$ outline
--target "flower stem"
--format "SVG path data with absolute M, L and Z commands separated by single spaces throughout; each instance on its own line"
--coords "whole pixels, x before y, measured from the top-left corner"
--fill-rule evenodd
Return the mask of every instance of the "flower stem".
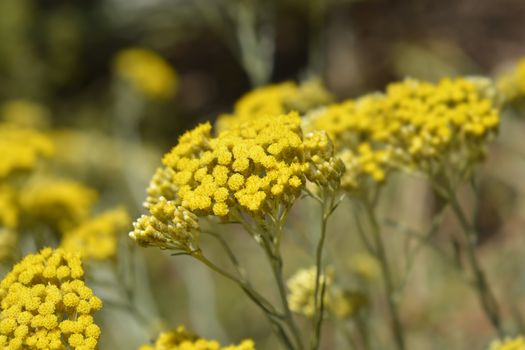
M 241 288 L 256 305 L 263 310 L 270 322 L 274 330 L 285 347 L 290 350 L 294 350 L 296 349 L 283 327 L 281 323 L 286 317 L 278 313 L 272 305 L 268 301 L 252 288 L 250 284 L 245 281 L 240 279 L 219 267 L 212 262 L 199 251 L 198 251 L 191 254 L 191 256 L 197 259 L 214 271 L 226 278 L 238 284 Z
M 454 190 L 449 186 L 447 189 L 448 197 L 451 206 L 460 223 L 465 240 L 466 253 L 469 265 L 473 272 L 475 285 L 482 308 L 489 321 L 498 334 L 499 338 L 505 335 L 502 325 L 499 310 L 498 302 L 491 289 L 485 274 L 478 260 L 475 249 L 476 248 L 477 234 L 473 226 L 468 220 L 458 200 Z
M 321 329 L 324 310 L 324 290 L 325 292 L 324 284 L 321 289 L 322 263 L 322 256 L 324 245 L 326 238 L 326 230 L 328 219 L 330 215 L 330 210 L 327 211 L 324 204 L 322 210 L 320 237 L 316 249 L 316 276 L 314 294 L 315 313 L 312 320 L 313 334 L 311 341 L 310 348 L 313 350 L 317 349 L 319 346 L 321 335 Z M 330 206 L 333 204 L 333 200 Z M 327 281 L 325 280 L 323 284 Z
M 389 266 L 386 252 L 379 225 L 372 206 L 368 203 L 364 203 L 365 211 L 366 215 L 371 227 L 372 232 L 375 256 L 379 261 L 386 293 L 387 297 L 387 304 L 389 311 L 392 330 L 397 350 L 405 350 L 404 330 L 400 318 L 396 298 L 396 290 L 394 286 L 392 275 Z

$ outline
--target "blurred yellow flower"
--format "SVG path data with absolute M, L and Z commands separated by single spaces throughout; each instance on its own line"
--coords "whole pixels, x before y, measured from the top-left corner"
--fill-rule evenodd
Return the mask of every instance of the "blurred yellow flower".
M 216 124 L 216 129 L 220 132 L 233 126 L 236 124 L 262 117 L 279 115 L 294 111 L 301 113 L 305 113 L 306 111 L 331 103 L 334 97 L 330 94 L 319 80 L 313 79 L 298 85 L 292 82 L 286 82 L 264 86 L 249 92 L 242 96 L 236 103 L 232 114 L 225 114 L 218 117 Z
M 525 350 L 525 337 L 521 336 L 519 336 L 515 338 L 510 338 L 503 340 L 495 340 L 490 344 L 489 349 L 490 350 Z
M 207 340 L 200 337 L 187 331 L 184 326 L 180 326 L 173 330 L 161 333 L 153 345 L 144 345 L 139 348 L 139 350 L 255 350 L 255 346 L 253 340 L 244 340 L 238 345 L 221 346 L 216 340 Z
M 117 76 L 131 85 L 135 90 L 149 98 L 156 99 L 167 99 L 175 95 L 178 82 L 175 70 L 160 56 L 156 53 L 152 51 L 140 48 L 130 48 L 121 51 L 117 54 L 114 60 L 114 68 Z
M 379 263 L 376 258 L 371 255 L 367 253 L 357 253 L 352 256 L 350 262 L 351 268 L 357 275 L 366 280 L 375 280 L 379 278 L 381 273 Z
M 22 210 L 35 220 L 44 222 L 58 229 L 62 232 L 67 231 L 71 229 L 89 216 L 92 206 L 97 198 L 97 192 L 87 187 L 80 183 L 70 180 L 41 177 L 36 177 L 28 183 L 20 195 L 20 203 Z
M 420 171 L 431 175 L 443 168 L 442 163 L 460 173 L 477 162 L 484 156 L 486 144 L 493 139 L 498 130 L 500 118 L 489 81 L 473 78 L 458 78 L 456 79 L 443 79 L 436 84 L 410 79 L 388 85 L 385 94 L 375 93 L 327 107 L 310 113 L 304 120 L 306 130 L 326 130 L 333 139 L 337 154 L 341 157 L 346 167 L 346 173 L 342 180 L 342 187 L 353 191 L 366 187 L 368 183 L 377 184 L 383 183 L 392 169 L 404 169 Z
M 313 317 L 315 312 L 315 299 L 314 301 L 316 278 L 317 268 L 314 266 L 306 269 L 300 269 L 288 279 L 287 283 L 288 291 L 289 289 L 288 300 L 290 310 L 296 313 L 304 315 L 308 317 Z M 328 273 L 320 275 L 320 285 L 324 284 L 325 291 L 324 298 L 324 302 L 327 306 L 331 301 L 331 292 L 333 281 L 333 271 L 328 271 Z
M 57 350 L 66 348 L 87 350 L 96 349 L 101 329 L 93 321 L 92 314 L 103 306 L 99 297 L 94 296 L 92 290 L 84 284 L 83 279 L 84 272 L 78 255 L 58 249 L 45 248 L 37 254 L 30 254 L 17 264 L 13 268 L 5 277 L 0 284 L 0 346 L 4 349 L 20 349 L 24 348 Z
M 131 223 L 130 217 L 124 208 L 116 208 L 89 219 L 73 229 L 65 233 L 61 245 L 64 250 L 78 252 L 83 259 L 88 259 L 101 260 L 111 258 L 115 256 L 117 248 L 117 242 L 119 234 L 126 230 Z
M 48 109 L 42 105 L 25 99 L 17 99 L 15 100 L 10 100 L 4 103 L 0 108 L 0 115 L 4 121 L 22 127 L 39 129 L 48 127 L 50 123 L 49 118 L 50 114 Z
M 40 157 L 48 157 L 52 155 L 54 151 L 54 145 L 51 139 L 42 133 L 32 129 L 20 127 L 12 124 L 4 123 L 0 123 L 0 179 L 8 176 L 17 171 L 25 171 L 32 170 L 36 165 Z

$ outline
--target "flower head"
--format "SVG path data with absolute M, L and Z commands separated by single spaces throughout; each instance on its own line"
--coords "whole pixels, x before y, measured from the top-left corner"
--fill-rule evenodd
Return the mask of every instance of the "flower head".
M 53 142 L 46 136 L 42 133 L 35 130 L 6 123 L 0 123 L 0 179 L 8 176 L 18 171 L 26 171 L 31 170 L 37 165 L 37 161 L 43 157 L 48 157 L 53 154 L 54 150 Z
M 177 196 L 182 206 L 199 215 L 214 215 L 225 218 L 234 207 L 253 215 L 259 215 L 272 210 L 279 205 L 290 206 L 299 195 L 310 173 L 310 164 L 308 156 L 312 148 L 331 148 L 330 142 L 322 143 L 318 140 L 306 142 L 302 135 L 299 116 L 295 113 L 248 121 L 223 131 L 216 137 L 210 137 L 210 124 L 204 124 L 180 137 L 179 143 L 163 159 L 164 166 L 173 170 L 172 180 L 177 190 Z
M 134 230 L 128 234 L 134 240 L 142 246 L 156 246 L 163 249 L 179 250 L 185 252 L 192 252 L 197 250 L 198 246 L 200 227 L 196 216 L 191 212 L 174 202 L 161 197 L 157 203 L 148 206 L 151 215 L 142 215 L 137 221 L 133 223 Z
M 495 99 L 486 81 L 472 78 L 459 78 L 455 79 L 444 79 L 435 84 L 411 79 L 389 85 L 384 94 L 372 94 L 338 104 L 310 113 L 305 120 L 306 128 L 310 130 L 326 130 L 333 139 L 337 154 L 341 157 L 347 169 L 342 181 L 342 186 L 348 190 L 355 191 L 384 182 L 392 169 L 401 169 L 416 170 L 432 176 L 446 164 L 450 168 L 457 168 L 459 173 L 463 173 L 484 157 L 485 145 L 496 135 L 499 124 L 499 114 L 494 103 Z
M 102 302 L 83 282 L 83 271 L 80 259 L 78 255 L 58 249 L 45 248 L 37 254 L 30 254 L 17 264 L 13 268 L 5 277 L 0 284 L 0 344 L 2 348 L 15 349 L 27 348 L 36 349 L 64 349 L 66 345 L 73 349 L 95 349 L 100 333 L 100 328 L 94 323 L 92 315 L 102 307 Z
M 65 233 L 61 245 L 64 250 L 79 252 L 83 259 L 88 259 L 101 260 L 114 257 L 116 253 L 118 235 L 130 225 L 130 219 L 127 211 L 123 208 L 117 208 L 105 212 L 93 218 L 90 218 L 73 229 Z
M 233 114 L 220 116 L 217 121 L 216 127 L 219 132 L 229 128 L 238 123 L 255 119 L 280 115 L 293 111 L 303 113 L 307 111 L 330 103 L 333 99 L 332 95 L 329 93 L 319 80 L 314 79 L 303 83 L 299 86 L 292 82 L 285 82 L 278 84 L 265 86 L 249 92 L 240 98 L 235 104 Z
M 77 224 L 86 219 L 97 197 L 97 193 L 93 190 L 77 182 L 71 180 L 67 180 L 37 177 L 29 183 L 20 196 L 20 201 L 22 209 L 33 218 L 49 224 L 57 228 L 62 232 L 69 230 Z
M 216 340 L 207 340 L 187 331 L 184 326 L 180 326 L 175 329 L 161 333 L 153 345 L 144 345 L 139 348 L 139 350 L 255 350 L 255 346 L 253 340 L 243 340 L 239 345 L 221 346 Z
M 115 59 L 114 66 L 117 76 L 128 83 L 137 91 L 147 97 L 155 99 L 166 99 L 171 97 L 175 94 L 177 87 L 177 77 L 175 72 L 171 66 L 161 57 L 156 53 L 149 50 L 138 48 L 129 48 L 118 53 Z
M 288 301 L 291 311 L 311 318 L 315 312 L 315 303 L 314 296 L 315 292 L 316 276 L 317 270 L 315 266 L 313 266 L 307 269 L 300 269 L 291 277 L 287 280 L 287 286 L 289 290 Z M 320 285 L 324 285 L 325 292 L 324 295 L 324 304 L 330 304 L 330 297 L 333 280 L 333 271 L 328 271 L 328 273 L 320 275 Z

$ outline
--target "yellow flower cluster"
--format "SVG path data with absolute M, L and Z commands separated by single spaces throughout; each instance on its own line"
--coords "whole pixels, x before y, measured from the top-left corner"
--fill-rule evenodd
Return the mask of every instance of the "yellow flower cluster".
M 217 121 L 216 127 L 219 132 L 229 128 L 236 124 L 240 123 L 261 117 L 274 116 L 294 111 L 301 113 L 332 102 L 333 98 L 319 80 L 309 80 L 299 86 L 292 82 L 285 82 L 278 84 L 265 86 L 249 92 L 240 98 L 235 104 L 233 114 L 220 116 Z
M 187 331 L 184 326 L 180 326 L 175 329 L 170 331 L 161 333 L 156 341 L 154 345 L 144 345 L 139 348 L 139 350 L 255 350 L 255 346 L 253 340 L 243 340 L 239 345 L 221 346 L 218 341 L 204 339 Z
M 182 205 L 198 215 L 212 215 L 226 217 L 234 206 L 254 215 L 270 212 L 281 204 L 289 207 L 304 188 L 306 177 L 310 175 L 310 160 L 306 158 L 312 148 L 332 147 L 326 140 L 310 138 L 308 143 L 304 141 L 300 125 L 300 117 L 293 112 L 288 114 L 265 118 L 243 123 L 222 132 L 215 138 L 210 136 L 211 125 L 205 123 L 180 137 L 179 144 L 163 158 L 164 165 L 173 170 L 172 180 L 178 189 L 177 195 Z M 317 142 L 327 142 L 320 146 Z
M 391 137 L 395 140 L 396 146 L 407 153 L 411 165 L 427 168 L 427 161 L 439 158 L 448 157 L 449 167 L 478 160 L 484 154 L 484 144 L 494 136 L 498 129 L 500 120 L 499 113 L 494 107 L 491 100 L 486 97 L 474 81 L 459 78 L 454 80 L 444 79 L 435 84 L 410 80 L 389 85 L 387 92 L 387 101 L 393 122 L 399 123 L 399 128 L 393 132 Z
M 134 89 L 147 97 L 154 99 L 167 99 L 171 97 L 176 93 L 177 85 L 177 76 L 174 70 L 164 59 L 154 52 L 149 50 L 138 48 L 131 48 L 121 51 L 116 55 L 114 63 L 114 68 L 118 77 L 131 85 Z
M 37 254 L 28 255 L 9 272 L 0 284 L 0 348 L 14 350 L 23 349 L 65 349 L 68 345 L 70 349 L 85 350 L 96 349 L 97 343 L 100 333 L 100 328 L 94 323 L 92 314 L 102 307 L 102 302 L 83 282 L 83 271 L 80 259 L 78 255 L 58 249 L 45 248 Z
M 478 161 L 484 154 L 484 145 L 496 135 L 499 124 L 499 114 L 487 92 L 486 85 L 474 79 L 459 78 L 454 80 L 444 79 L 435 84 L 409 79 L 401 82 L 390 84 L 384 94 L 373 94 L 327 107 L 325 110 L 312 113 L 306 119 L 307 128 L 315 130 L 326 130 L 334 140 L 337 152 L 342 158 L 348 172 L 342 180 L 342 186 L 350 190 L 359 188 L 370 179 L 377 183 L 383 182 L 391 168 L 401 167 L 433 174 L 437 164 L 446 163 L 448 167 L 457 167 L 461 169 Z
M 309 268 L 299 270 L 287 280 L 287 286 L 289 290 L 288 299 L 289 307 L 293 312 L 310 317 L 314 316 L 315 311 L 315 303 L 314 296 L 315 292 L 316 276 L 317 268 L 313 266 Z M 324 285 L 325 290 L 324 299 L 325 306 L 330 303 L 330 289 L 332 288 L 333 280 L 333 271 L 329 271 L 325 274 L 321 274 L 320 279 L 320 285 Z
M 500 340 L 495 340 L 490 344 L 489 349 L 490 350 L 525 350 L 525 337 L 521 336 L 512 339 Z
M 389 124 L 384 101 L 384 96 L 379 94 L 370 94 L 357 99 L 345 101 L 339 104 L 334 104 L 321 111 L 317 111 L 308 115 L 305 120 L 306 128 L 316 130 L 325 130 L 334 141 L 337 156 L 341 159 L 347 169 L 341 179 L 341 187 L 349 191 L 360 189 L 368 182 L 382 183 L 391 167 L 392 149 L 388 146 L 379 146 L 375 144 L 385 140 L 389 134 L 389 130 L 396 125 Z
M 333 270 L 328 269 L 328 271 L 320 276 L 320 286 L 324 283 L 324 306 L 335 316 L 342 319 L 350 317 L 356 314 L 363 306 L 367 304 L 367 298 L 363 293 L 344 290 L 334 284 L 333 277 Z M 313 317 L 315 312 L 315 300 L 314 300 L 316 276 L 317 267 L 313 266 L 306 269 L 301 269 L 288 279 L 287 284 L 289 291 L 288 297 L 287 297 L 290 309 L 294 312 L 309 317 Z
M 157 203 L 146 206 L 152 215 L 142 215 L 137 221 L 133 223 L 134 230 L 128 234 L 134 240 L 142 246 L 155 246 L 164 249 L 180 250 L 186 252 L 196 251 L 198 247 L 200 229 L 197 217 L 191 212 L 174 202 L 161 197 Z
M 77 182 L 71 180 L 67 180 L 38 177 L 31 181 L 20 195 L 20 202 L 22 209 L 34 219 L 47 223 L 57 228 L 63 232 L 69 230 L 74 226 L 87 218 L 94 203 L 97 197 L 97 193 L 93 190 Z
M 223 131 L 216 137 L 211 136 L 211 124 L 202 124 L 182 135 L 178 143 L 163 159 L 164 167 L 157 170 L 149 186 L 147 199 L 144 204 L 151 214 L 142 216 L 134 225 L 136 229 L 129 235 L 143 245 L 156 245 L 160 247 L 193 251 L 198 247 L 198 216 L 215 215 L 226 221 L 241 212 L 259 218 L 267 214 L 276 215 L 277 211 L 290 207 L 305 187 L 307 179 L 321 186 L 335 187 L 344 169 L 342 163 L 333 156 L 333 146 L 324 132 L 314 132 L 303 137 L 298 113 L 292 113 L 244 122 Z
M 124 208 L 116 208 L 89 219 L 79 225 L 72 230 L 65 233 L 61 245 L 64 250 L 79 252 L 83 259 L 90 259 L 99 260 L 108 259 L 114 257 L 116 253 L 118 235 L 130 225 L 130 218 L 127 212 Z
M 53 154 L 54 150 L 53 142 L 46 136 L 38 131 L 6 123 L 0 123 L 0 179 L 8 176 L 17 171 L 27 171 L 33 169 L 40 157 L 47 157 Z
M 0 111 L 0 115 L 4 121 L 23 127 L 32 128 L 44 128 L 49 126 L 49 111 L 43 106 L 37 103 L 28 100 L 20 99 L 8 101 L 1 106 Z

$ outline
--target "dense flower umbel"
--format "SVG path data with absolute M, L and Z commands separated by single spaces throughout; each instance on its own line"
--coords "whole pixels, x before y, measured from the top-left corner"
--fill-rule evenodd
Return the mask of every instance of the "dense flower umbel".
M 20 196 L 20 201 L 22 209 L 34 219 L 45 222 L 57 228 L 62 232 L 72 229 L 74 226 L 87 218 L 94 203 L 97 197 L 97 193 L 93 190 L 77 182 L 70 180 L 46 178 L 37 177 L 29 183 Z
M 161 57 L 153 51 L 139 48 L 132 48 L 121 51 L 117 54 L 114 64 L 116 73 L 118 77 L 127 82 L 137 91 L 147 97 L 155 99 L 166 99 L 171 97 L 175 94 L 177 87 L 177 77 L 175 72 L 171 66 Z
M 459 166 L 478 161 L 484 154 L 484 147 L 487 142 L 492 139 L 498 130 L 500 118 L 498 112 L 477 83 L 467 79 L 444 79 L 436 84 L 409 80 L 389 85 L 387 92 L 387 101 L 392 121 L 400 126 L 391 130 L 391 137 L 395 140 L 397 148 L 403 150 L 408 159 L 409 164 L 425 171 L 431 171 L 432 161 L 438 159 L 446 159 L 448 166 Z
M 105 212 L 97 216 L 87 220 L 72 230 L 65 233 L 61 245 L 66 250 L 80 252 L 82 259 L 89 259 L 100 260 L 112 258 L 116 254 L 118 235 L 124 231 L 130 224 L 130 218 L 126 210 L 122 208 L 117 208 Z
M 78 255 L 58 249 L 45 248 L 38 253 L 29 255 L 13 267 L 0 284 L 0 345 L 2 349 L 66 349 L 66 344 L 72 349 L 95 350 L 100 333 L 100 329 L 93 321 L 92 314 L 102 307 L 102 302 L 83 282 L 83 271 L 80 259 Z
M 249 92 L 240 98 L 235 104 L 233 114 L 220 116 L 217 121 L 216 127 L 219 132 L 229 128 L 238 123 L 262 117 L 279 115 L 292 111 L 297 111 L 302 114 L 307 111 L 332 102 L 333 98 L 319 80 L 312 80 L 304 83 L 299 86 L 292 82 L 285 82 L 278 84 L 265 86 Z
M 173 330 L 161 333 L 153 345 L 144 345 L 139 348 L 139 350 L 255 350 L 255 346 L 253 340 L 244 340 L 239 345 L 221 346 L 217 341 L 204 339 L 187 331 L 184 326 L 180 326 Z
M 43 134 L 35 130 L 21 127 L 15 125 L 4 123 L 0 123 L 0 179 L 4 178 L 17 171 L 25 171 L 33 169 L 41 157 L 47 157 L 53 154 L 54 150 L 54 146 L 51 140 Z
M 173 181 L 178 189 L 177 195 L 182 205 L 198 215 L 213 215 L 226 217 L 232 208 L 239 208 L 253 215 L 262 214 L 281 204 L 285 206 L 290 206 L 300 193 L 310 173 L 310 161 L 307 156 L 311 148 L 320 147 L 332 147 L 327 143 L 322 146 L 318 145 L 315 140 L 305 143 L 300 126 L 299 116 L 295 113 L 265 118 L 243 123 L 222 132 L 215 138 L 210 136 L 211 125 L 204 124 L 182 136 L 177 146 L 163 158 L 165 166 L 174 170 Z
M 490 350 L 525 350 L 525 337 L 521 336 L 512 339 L 500 340 L 495 340 L 490 344 L 489 349 Z
M 307 179 L 321 186 L 336 186 L 344 169 L 342 163 L 333 157 L 333 146 L 324 132 L 314 132 L 303 137 L 298 114 L 293 112 L 289 114 L 256 119 L 233 125 L 213 138 L 210 123 L 202 124 L 181 136 L 178 144 L 162 159 L 165 167 L 157 170 L 148 189 L 148 197 L 145 203 L 151 214 L 140 218 L 135 224 L 135 230 L 129 235 L 143 244 L 186 250 L 196 248 L 198 241 L 198 216 L 215 215 L 226 221 L 233 215 L 243 213 L 253 218 L 261 218 L 268 214 L 276 216 L 278 211 L 289 208 L 304 189 Z
M 483 156 L 486 143 L 493 138 L 497 131 L 499 123 L 499 115 L 486 91 L 486 84 L 481 84 L 476 79 L 444 79 L 436 84 L 409 79 L 402 82 L 390 84 L 384 94 L 375 94 L 367 95 L 356 100 L 347 101 L 310 114 L 306 120 L 307 128 L 326 130 L 333 138 L 336 149 L 346 165 L 347 173 L 342 181 L 342 186 L 348 189 L 355 189 L 371 179 L 375 182 L 381 183 L 393 167 L 401 167 L 433 174 L 444 162 L 449 167 L 458 167 L 461 171 L 476 162 Z

